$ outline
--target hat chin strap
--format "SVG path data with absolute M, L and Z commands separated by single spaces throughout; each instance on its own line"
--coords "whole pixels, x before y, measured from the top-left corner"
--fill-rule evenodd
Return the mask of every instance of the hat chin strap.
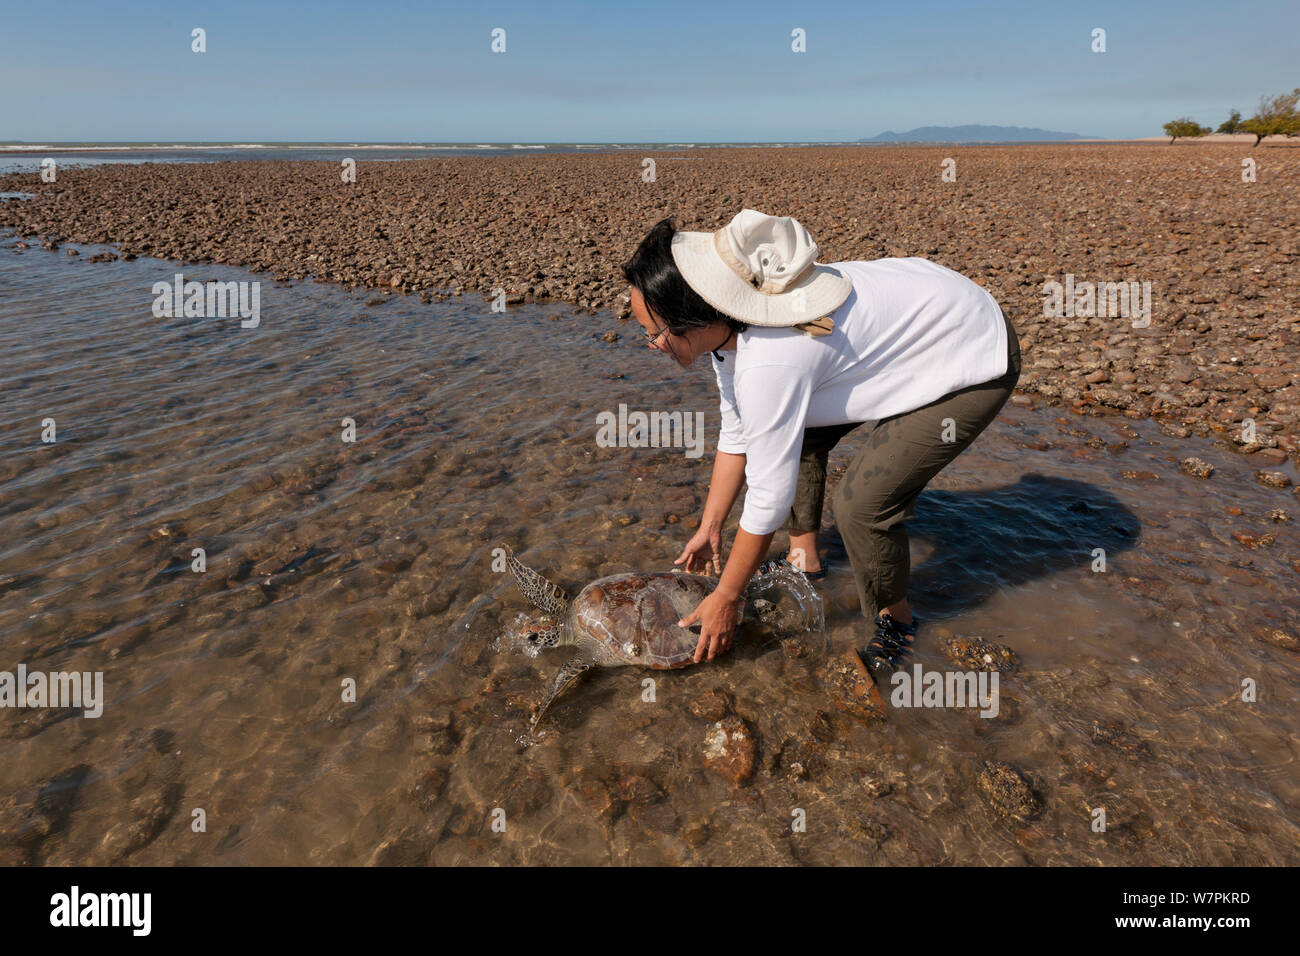
M 727 334 L 722 343 L 716 348 L 711 351 L 714 358 L 720 363 L 724 363 L 725 361 L 724 357 L 719 355 L 719 351 L 730 339 L 735 332 L 728 325 L 727 330 Z
M 795 276 L 787 278 L 759 280 L 746 263 L 733 253 L 726 226 L 713 232 L 713 242 L 715 250 L 725 265 L 738 276 L 762 294 L 770 295 L 783 294 L 787 289 L 800 283 L 815 270 L 815 262 L 811 262 Z

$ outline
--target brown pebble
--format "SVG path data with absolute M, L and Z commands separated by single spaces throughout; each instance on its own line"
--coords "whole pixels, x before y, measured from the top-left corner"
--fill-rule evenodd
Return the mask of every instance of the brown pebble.
M 740 785 L 749 779 L 754 772 L 757 748 L 753 729 L 737 715 L 730 715 L 715 723 L 706 735 L 704 742 L 704 762 L 706 767 L 717 773 L 733 785 Z

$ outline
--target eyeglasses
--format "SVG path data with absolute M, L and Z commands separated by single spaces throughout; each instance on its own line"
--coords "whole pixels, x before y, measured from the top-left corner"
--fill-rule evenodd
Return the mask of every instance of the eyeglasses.
M 660 329 L 654 334 L 643 330 L 643 334 L 645 339 L 646 345 L 650 348 L 657 348 L 659 340 L 663 335 L 669 331 L 666 327 Z

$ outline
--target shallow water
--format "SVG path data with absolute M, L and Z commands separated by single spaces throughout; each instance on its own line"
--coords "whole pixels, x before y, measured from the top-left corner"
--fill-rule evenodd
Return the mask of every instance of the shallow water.
M 1199 441 L 1169 439 L 1149 423 L 1012 407 L 930 487 L 913 522 L 913 601 L 923 621 L 915 657 L 925 668 L 948 670 L 942 634 L 980 635 L 1015 649 L 1020 666 L 1001 680 L 1001 714 L 990 721 L 960 709 L 889 709 L 885 722 L 864 722 L 840 710 L 821 670 L 827 656 L 865 640 L 850 574 L 833 527 L 824 537 L 832 571 L 823 591 L 829 648 L 793 657 L 773 634 L 752 628 L 723 661 L 663 674 L 624 668 L 596 672 L 557 703 L 534 739 L 525 734 L 530 712 L 565 650 L 528 657 L 498 640 L 526 604 L 492 555 L 503 544 L 572 592 L 602 574 L 670 568 L 704 502 L 710 462 L 677 448 L 604 448 L 596 443 L 598 413 L 629 409 L 704 412 L 711 447 L 718 418 L 708 369 L 681 372 L 610 318 L 572 317 L 565 307 L 515 307 L 498 316 L 475 298 L 437 306 L 312 283 L 283 284 L 235 269 L 154 261 L 96 263 L 1 242 L 0 259 L 0 669 L 103 671 L 107 702 L 98 720 L 55 709 L 0 709 L 0 856 L 8 863 L 932 863 L 1276 864 L 1300 861 L 1298 654 L 1259 635 L 1297 632 L 1295 523 L 1270 520 L 1270 509 L 1300 512 L 1291 493 L 1257 486 L 1251 461 Z M 237 319 L 154 319 L 151 286 L 179 271 L 188 279 L 261 280 L 261 326 L 242 330 Z M 703 766 L 710 721 L 690 709 L 717 687 L 757 739 L 757 771 L 738 788 Z M 1012 764 L 1032 782 L 1044 809 L 1026 822 L 994 811 L 975 784 L 985 760 Z M 1209 482 L 1180 475 L 1176 461 L 1194 453 L 1218 468 Z M 842 466 L 865 437 L 853 434 L 831 456 Z M 1274 544 L 1251 550 L 1232 534 L 1273 535 Z M 1244 678 L 1258 682 L 1257 702 L 1240 701 Z M 40 441 L 45 418 L 56 420 L 56 443 Z M 1107 832 L 1091 830 L 1096 807 L 1107 810 Z M 1093 573 L 1093 549 L 1105 548 L 1107 571 Z M 190 569 L 196 547 L 206 548 L 206 572 Z M 355 420 L 357 442 L 343 442 L 343 418 Z M 356 681 L 356 703 L 341 699 L 347 678 Z

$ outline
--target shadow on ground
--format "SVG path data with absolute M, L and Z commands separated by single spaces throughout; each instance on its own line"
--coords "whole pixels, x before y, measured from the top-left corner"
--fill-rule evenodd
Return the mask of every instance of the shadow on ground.
M 912 569 L 908 596 L 930 622 L 972 610 L 1000 590 L 1015 587 L 1062 570 L 1092 563 L 1093 549 L 1102 548 L 1109 557 L 1134 546 L 1140 536 L 1140 522 L 1134 513 L 1113 495 L 1087 483 L 1061 477 L 1027 473 L 1014 485 L 971 491 L 926 490 L 917 501 L 914 519 L 907 525 L 910 537 L 929 541 L 935 549 L 926 562 Z M 839 533 L 829 529 L 824 539 L 832 560 L 849 564 Z

